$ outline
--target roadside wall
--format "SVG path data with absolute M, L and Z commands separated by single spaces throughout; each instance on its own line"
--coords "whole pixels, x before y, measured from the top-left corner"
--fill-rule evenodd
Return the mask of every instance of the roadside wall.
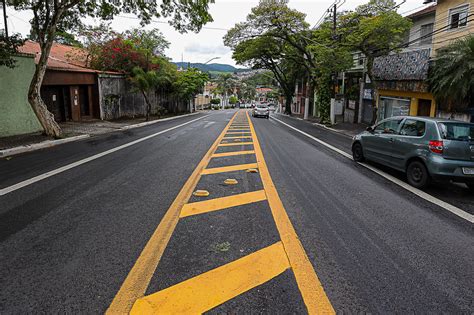
M 108 120 L 117 119 L 123 117 L 131 117 L 129 118 L 144 116 L 146 113 L 146 103 L 141 93 L 135 91 L 130 83 L 125 76 L 117 75 L 99 74 L 98 78 L 99 94 L 100 114 L 101 120 Z M 159 93 L 153 91 L 147 94 L 151 105 L 151 115 L 170 113 L 177 113 L 184 112 L 188 110 L 187 104 L 181 104 L 177 98 L 163 92 Z
M 15 59 L 17 60 L 16 67 L 12 69 L 5 67 L 0 67 L 0 137 L 12 136 L 42 131 L 42 128 L 28 102 L 27 96 L 30 82 L 33 76 L 35 69 L 34 57 L 27 55 L 18 55 Z

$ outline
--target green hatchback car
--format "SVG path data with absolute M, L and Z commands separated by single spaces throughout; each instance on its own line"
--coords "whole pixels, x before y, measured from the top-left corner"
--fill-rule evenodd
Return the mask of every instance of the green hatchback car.
M 460 121 L 423 117 L 402 116 L 394 117 L 383 120 L 373 127 L 368 127 L 366 131 L 354 136 L 352 146 L 353 159 L 358 162 L 368 160 L 382 164 L 406 173 L 409 184 L 417 188 L 422 188 L 428 185 L 431 180 L 449 180 L 464 183 L 474 192 L 474 124 Z

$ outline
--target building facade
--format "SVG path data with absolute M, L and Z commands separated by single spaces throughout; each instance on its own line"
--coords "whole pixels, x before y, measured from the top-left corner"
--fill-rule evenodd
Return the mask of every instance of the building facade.
M 401 52 L 381 57 L 374 59 L 373 75 L 376 81 L 375 85 L 377 89 L 375 94 L 377 107 L 377 121 L 389 117 L 401 115 L 424 116 L 435 117 L 437 106 L 433 95 L 429 92 L 429 88 L 426 82 L 428 75 L 430 60 L 433 44 L 433 31 L 436 18 L 436 5 L 432 5 L 422 10 L 412 14 L 408 17 L 413 23 L 406 40 L 407 46 Z

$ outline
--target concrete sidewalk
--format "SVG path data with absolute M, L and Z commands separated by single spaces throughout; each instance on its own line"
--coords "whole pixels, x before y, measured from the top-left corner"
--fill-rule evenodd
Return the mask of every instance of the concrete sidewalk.
M 312 117 L 306 120 L 299 118 L 291 116 L 280 114 L 274 114 L 277 116 L 282 116 L 294 119 L 301 120 L 310 124 L 316 125 L 322 127 L 331 131 L 343 134 L 347 136 L 352 137 L 366 130 L 369 125 L 362 123 L 349 123 L 347 122 L 339 123 L 329 126 L 322 124 L 318 118 Z

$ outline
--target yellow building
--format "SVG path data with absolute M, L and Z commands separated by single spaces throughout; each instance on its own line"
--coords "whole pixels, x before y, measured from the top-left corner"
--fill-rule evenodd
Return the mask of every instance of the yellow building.
M 474 33 L 474 0 L 438 0 L 436 8 L 436 19 L 434 29 L 436 32 L 433 37 L 433 55 L 436 55 L 436 50 L 451 43 L 455 40 Z

